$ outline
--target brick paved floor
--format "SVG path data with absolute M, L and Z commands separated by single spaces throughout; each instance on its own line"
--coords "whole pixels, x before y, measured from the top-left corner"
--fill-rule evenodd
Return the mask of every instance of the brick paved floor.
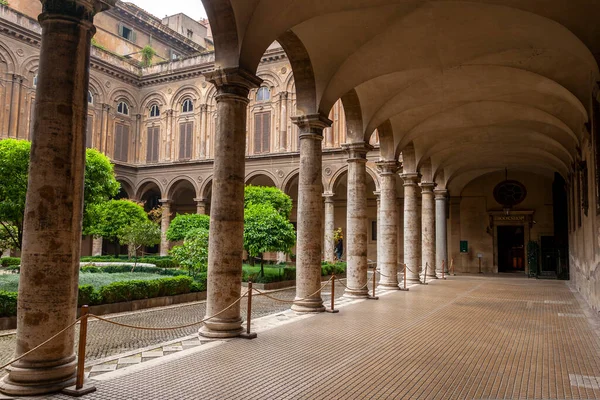
M 600 340 L 596 316 L 592 316 L 563 282 L 494 277 L 460 276 L 412 288 L 410 292 L 395 292 L 382 296 L 379 301 L 364 301 L 344 307 L 339 314 L 321 314 L 266 331 L 253 341 L 238 339 L 169 361 L 105 381 L 94 382 L 99 391 L 84 397 L 88 399 L 377 399 L 394 398 L 417 399 L 600 399 Z M 60 394 L 52 399 L 68 399 Z

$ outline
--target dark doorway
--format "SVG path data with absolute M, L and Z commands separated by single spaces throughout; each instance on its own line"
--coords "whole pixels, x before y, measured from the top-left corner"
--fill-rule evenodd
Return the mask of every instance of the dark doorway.
M 524 234 L 524 226 L 498 226 L 498 272 L 525 272 Z

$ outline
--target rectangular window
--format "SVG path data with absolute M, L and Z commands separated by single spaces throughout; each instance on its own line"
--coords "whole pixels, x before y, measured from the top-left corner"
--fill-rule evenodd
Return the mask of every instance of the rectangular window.
M 119 36 L 127 40 L 135 43 L 136 41 L 136 32 L 131 28 L 120 23 L 119 22 L 118 27 Z
M 192 157 L 193 134 L 193 130 L 194 122 L 186 122 L 180 124 L 180 136 L 179 141 L 180 143 L 179 160 L 190 160 Z
M 378 235 L 377 228 L 377 222 L 376 220 L 371 222 L 371 241 L 376 242 L 377 240 L 377 233 Z
M 268 153 L 270 150 L 270 141 L 271 119 L 271 112 L 263 112 L 255 114 L 254 135 L 254 154 Z
M 115 161 L 128 162 L 128 154 L 129 126 L 118 123 L 115 124 L 114 147 L 114 153 L 113 157 Z
M 86 128 L 86 148 L 92 148 L 93 146 L 93 117 L 92 115 L 88 115 L 87 119 Z
M 188 39 L 192 39 L 193 37 L 193 31 L 189 29 L 187 31 L 187 37 Z
M 159 156 L 159 145 L 160 127 L 148 127 L 147 132 L 147 152 L 146 163 L 154 163 L 158 162 Z

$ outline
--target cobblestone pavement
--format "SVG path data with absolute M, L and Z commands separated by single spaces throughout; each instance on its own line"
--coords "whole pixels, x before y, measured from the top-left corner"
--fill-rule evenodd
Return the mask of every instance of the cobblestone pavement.
M 200 325 L 169 331 L 148 331 L 136 330 L 117 326 L 100 321 L 90 321 L 88 328 L 88 341 L 86 349 L 86 361 L 92 361 L 148 347 L 194 334 L 198 331 Z M 185 325 L 202 319 L 205 314 L 205 301 L 138 311 L 121 315 L 103 316 L 117 322 L 138 326 L 157 327 L 167 327 Z M 256 318 L 289 309 L 291 304 L 276 302 L 261 296 L 254 296 L 253 301 L 252 316 Z M 0 336 L 0 363 L 4 364 L 12 359 L 16 340 L 15 335 Z M 295 287 L 285 290 L 270 292 L 272 296 L 286 300 L 293 300 L 295 293 Z M 325 288 L 322 293 L 323 298 L 329 305 L 330 297 L 330 288 Z M 343 294 L 343 287 L 338 283 L 336 287 L 336 296 Z M 243 299 L 241 303 L 242 314 L 245 316 L 247 300 Z M 4 375 L 6 371 L 0 371 L 0 376 Z
M 362 301 L 343 308 L 339 314 L 320 314 L 262 332 L 254 341 L 235 339 L 218 346 L 180 352 L 179 357 L 136 369 L 116 371 L 115 375 L 94 383 L 98 390 L 85 399 L 384 399 L 600 399 L 600 340 L 596 316 L 584 307 L 564 282 L 492 277 L 457 276 L 445 281 L 433 281 L 427 286 L 414 287 L 408 292 L 393 292 L 382 295 L 379 301 Z M 57 395 L 48 398 L 63 400 L 69 397 Z

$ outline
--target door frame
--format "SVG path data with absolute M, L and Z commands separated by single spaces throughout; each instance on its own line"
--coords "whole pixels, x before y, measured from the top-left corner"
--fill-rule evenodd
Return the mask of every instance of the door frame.
M 509 211 L 508 215 L 503 211 L 489 211 L 489 223 L 493 236 L 493 247 L 494 273 L 499 273 L 498 258 L 498 226 L 519 226 L 523 227 L 524 237 L 525 274 L 529 275 L 529 267 L 527 261 L 527 245 L 531 239 L 531 230 L 533 226 L 534 216 L 534 210 L 523 210 L 521 211 Z

